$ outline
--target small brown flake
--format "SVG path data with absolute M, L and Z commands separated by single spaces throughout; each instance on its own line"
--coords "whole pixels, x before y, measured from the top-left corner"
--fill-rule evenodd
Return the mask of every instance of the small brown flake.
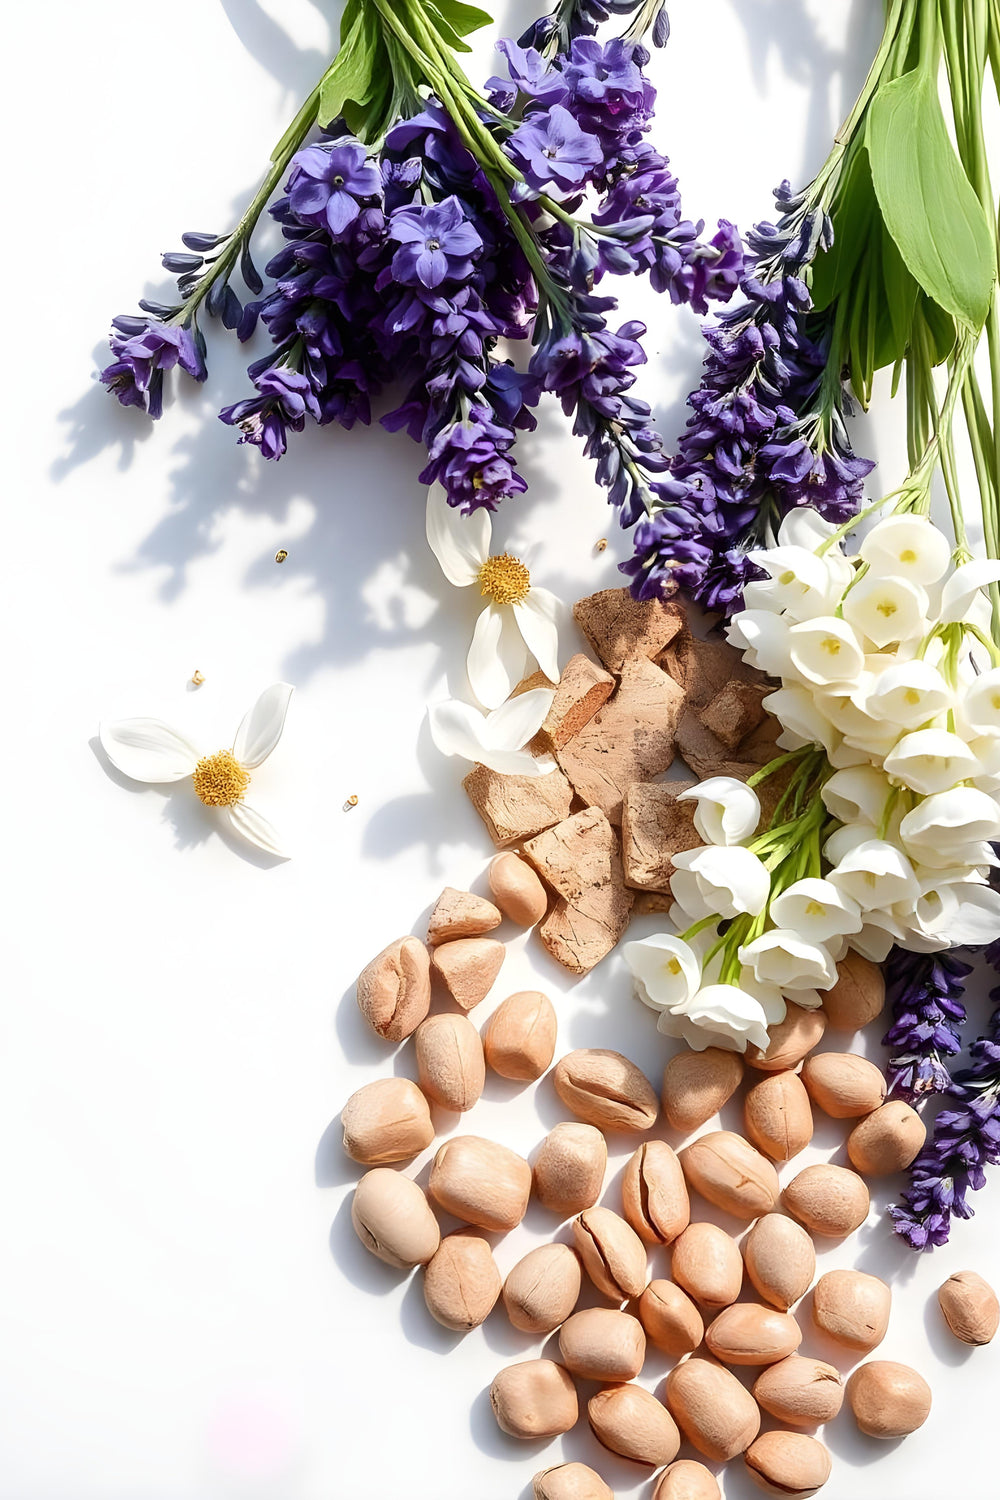
M 674 870 L 673 855 L 698 846 L 704 841 L 694 828 L 695 802 L 678 800 L 680 794 L 692 788 L 694 784 L 688 780 L 652 783 L 638 783 L 630 788 L 625 800 L 622 834 L 624 877 L 629 886 L 645 890 L 666 891 Z
M 761 701 L 768 691 L 766 686 L 750 683 L 733 678 L 724 685 L 698 714 L 704 726 L 712 732 L 731 753 L 748 736 L 760 726 L 766 714 Z
M 627 924 L 634 894 L 624 886 L 618 835 L 599 808 L 587 808 L 526 843 L 525 853 L 557 895 L 557 899 L 538 929 L 543 943 L 554 958 L 573 973 L 588 973 L 619 941 Z
M 597 655 L 610 672 L 620 673 L 627 660 L 638 657 L 654 658 L 667 647 L 682 628 L 685 613 L 679 604 L 657 600 L 636 601 L 627 589 L 609 589 L 600 591 L 577 602 L 573 608 L 574 617 Z
M 604 705 L 615 689 L 615 678 L 582 653 L 573 656 L 564 669 L 550 710 L 540 732 L 542 741 L 548 749 L 558 750 L 583 729 Z

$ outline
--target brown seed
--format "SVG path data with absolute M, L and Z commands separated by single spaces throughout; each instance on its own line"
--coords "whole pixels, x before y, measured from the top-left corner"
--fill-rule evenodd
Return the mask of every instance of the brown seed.
M 662 1141 L 651 1141 L 640 1146 L 626 1166 L 622 1184 L 624 1214 L 627 1221 L 647 1244 L 671 1243 L 690 1223 L 690 1201 L 687 1187 L 679 1160 L 669 1145 Z
M 711 1360 L 694 1356 L 671 1369 L 666 1381 L 666 1402 L 685 1437 L 704 1456 L 715 1462 L 725 1462 L 747 1449 L 759 1431 L 761 1413 L 749 1392 L 729 1370 Z
M 580 1294 L 582 1281 L 581 1263 L 573 1249 L 563 1243 L 552 1243 L 539 1246 L 527 1253 L 509 1272 L 503 1288 L 503 1301 L 510 1321 L 515 1328 L 523 1331 L 547 1334 L 558 1328 L 573 1311 Z
M 432 951 L 430 963 L 431 972 L 440 980 L 450 997 L 466 1012 L 478 1005 L 488 993 L 500 970 L 506 951 L 503 943 L 491 938 L 463 938 L 443 943 Z
M 434 1130 L 425 1096 L 411 1080 L 401 1077 L 373 1080 L 351 1095 L 341 1113 L 344 1150 L 353 1160 L 366 1165 L 386 1164 L 411 1159 L 432 1143 Z
M 600 1196 L 607 1164 L 607 1147 L 603 1135 L 596 1127 L 580 1122 L 563 1122 L 554 1127 L 543 1141 L 533 1168 L 534 1192 L 542 1206 L 563 1216 L 575 1214 L 595 1204 Z
M 498 1373 L 490 1387 L 490 1400 L 498 1425 L 509 1435 L 524 1439 L 550 1438 L 571 1429 L 576 1423 L 579 1413 L 576 1391 L 572 1378 L 561 1365 L 546 1359 L 534 1359 L 508 1366 Z
M 641 1371 L 644 1362 L 646 1345 L 642 1324 L 632 1315 L 615 1309 L 589 1308 L 572 1314 L 560 1327 L 559 1346 L 561 1361 L 575 1376 L 607 1383 L 629 1381 Z
M 913 1162 L 926 1140 L 926 1126 L 915 1110 L 902 1100 L 891 1100 L 858 1122 L 848 1136 L 847 1145 L 848 1156 L 855 1168 L 866 1175 L 884 1175 L 903 1170 Z
M 426 1305 L 434 1319 L 449 1329 L 466 1332 L 483 1323 L 498 1299 L 501 1289 L 501 1278 L 488 1241 L 479 1234 L 464 1229 L 455 1231 L 443 1238 L 437 1251 L 425 1268 L 423 1289 Z
M 838 979 L 836 984 L 823 995 L 823 1005 L 829 1026 L 837 1031 L 859 1031 L 876 1019 L 883 1011 L 885 999 L 885 983 L 881 968 L 850 949 L 838 965 Z
M 352 1200 L 351 1215 L 354 1229 L 365 1248 L 388 1265 L 398 1269 L 407 1269 L 428 1262 L 437 1250 L 441 1239 L 438 1223 L 419 1184 L 393 1168 L 377 1167 L 365 1174 L 358 1183 Z
M 506 1231 L 520 1223 L 526 1210 L 531 1187 L 531 1169 L 523 1158 L 504 1146 L 476 1136 L 453 1136 L 440 1147 L 434 1159 L 428 1185 L 429 1194 L 445 1210 L 463 1221 L 491 1231 Z
M 821 1052 L 808 1057 L 803 1065 L 802 1079 L 814 1103 L 828 1115 L 835 1119 L 855 1118 L 870 1114 L 884 1103 L 886 1091 L 886 1081 L 881 1069 L 867 1059 L 852 1053 Z
M 801 1342 L 802 1334 L 797 1322 L 790 1314 L 752 1303 L 737 1303 L 723 1310 L 708 1327 L 705 1336 L 706 1345 L 714 1356 L 725 1364 L 739 1366 L 757 1366 L 774 1363 L 793 1353 Z
M 671 1255 L 671 1273 L 674 1281 L 696 1301 L 709 1308 L 720 1308 L 735 1302 L 740 1294 L 743 1276 L 743 1262 L 737 1243 L 719 1227 L 707 1222 L 694 1222 L 673 1243 Z
M 625 1221 L 611 1210 L 601 1207 L 586 1209 L 573 1223 L 574 1243 L 586 1270 L 597 1289 L 613 1301 L 621 1302 L 627 1299 L 640 1296 L 647 1282 L 646 1251 L 640 1239 Z
M 743 1078 L 744 1066 L 741 1056 L 734 1052 L 716 1048 L 708 1048 L 701 1052 L 685 1050 L 674 1055 L 668 1062 L 664 1071 L 662 1093 L 663 1114 L 672 1128 L 683 1133 L 690 1133 L 714 1116 L 734 1094 Z
M 715 1476 L 703 1465 L 691 1460 L 680 1460 L 669 1465 L 660 1477 L 650 1500 L 721 1500 L 721 1492 Z
M 817 1164 L 801 1170 L 785 1188 L 782 1195 L 783 1204 L 811 1233 L 833 1238 L 841 1238 L 857 1229 L 868 1216 L 870 1201 L 868 1190 L 862 1178 L 852 1171 L 833 1164 Z
M 823 1008 L 807 1009 L 789 1003 L 784 1021 L 769 1029 L 770 1042 L 765 1052 L 755 1047 L 748 1047 L 745 1056 L 748 1064 L 761 1071 L 774 1072 L 793 1069 L 817 1046 L 823 1035 L 827 1022 Z
M 590 1467 L 578 1462 L 571 1462 L 553 1467 L 536 1474 L 533 1479 L 533 1490 L 534 1500 L 614 1500 L 614 1494 L 603 1479 Z
M 446 886 L 434 907 L 429 918 L 427 940 L 431 948 L 452 940 L 481 936 L 499 926 L 502 919 L 501 911 L 490 902 L 472 893 Z
M 688 1184 L 711 1203 L 740 1219 L 749 1220 L 774 1209 L 779 1195 L 778 1178 L 772 1163 L 734 1132 L 716 1131 L 699 1138 L 680 1152 L 679 1157 Z
M 633 1384 L 618 1384 L 599 1391 L 588 1401 L 588 1417 L 592 1430 L 600 1442 L 614 1453 L 655 1468 L 670 1462 L 676 1455 L 680 1445 L 680 1434 L 672 1415 L 657 1398 L 643 1388 Z
M 357 982 L 357 1002 L 362 1014 L 377 1034 L 389 1041 L 400 1041 L 409 1036 L 428 1013 L 430 1001 L 429 959 L 426 947 L 419 939 L 408 936 L 392 942 L 362 970 Z
M 533 927 L 544 917 L 549 902 L 543 883 L 530 865 L 515 852 L 506 851 L 495 856 L 490 865 L 488 877 L 491 892 L 498 907 L 508 919 L 523 927 Z
M 784 1312 L 801 1298 L 812 1283 L 816 1267 L 816 1255 L 812 1239 L 802 1225 L 781 1213 L 772 1213 L 757 1219 L 743 1244 L 743 1255 L 749 1279 L 762 1298 Z
M 758 1149 L 776 1161 L 786 1161 L 803 1150 L 813 1136 L 813 1121 L 808 1095 L 798 1075 L 791 1071 L 784 1071 L 766 1076 L 748 1090 L 744 1100 L 744 1120 L 747 1137 Z
M 910 1367 L 890 1361 L 871 1361 L 857 1368 L 849 1378 L 846 1389 L 847 1399 L 861 1431 L 871 1437 L 889 1439 L 908 1435 L 924 1424 L 930 1412 L 932 1401 L 931 1391 L 925 1380 Z
M 798 1432 L 770 1431 L 759 1436 L 746 1451 L 744 1458 L 748 1470 L 766 1492 L 783 1496 L 806 1497 L 814 1494 L 829 1478 L 832 1466 L 829 1452 L 819 1440 Z
M 504 1078 L 520 1081 L 533 1081 L 541 1077 L 551 1064 L 555 1052 L 557 1023 L 555 1011 L 548 997 L 539 991 L 517 992 L 501 1003 L 488 1022 L 483 1039 L 486 1062 L 493 1071 Z
M 430 1100 L 444 1108 L 457 1112 L 468 1111 L 480 1098 L 485 1082 L 485 1062 L 482 1045 L 478 1032 L 466 1015 L 449 1013 L 427 1017 L 413 1034 L 418 1075 L 421 1087 Z
M 887 1330 L 891 1307 L 891 1292 L 889 1286 L 878 1278 L 855 1270 L 843 1269 L 826 1272 L 817 1281 L 813 1294 L 813 1317 L 817 1327 L 838 1343 L 858 1352 L 868 1353 L 883 1341 Z
M 764 1370 L 754 1383 L 752 1393 L 759 1406 L 780 1422 L 793 1427 L 812 1427 L 830 1421 L 839 1413 L 844 1397 L 843 1379 L 835 1367 L 815 1359 L 793 1354 Z
M 949 1327 L 956 1338 L 969 1345 L 980 1346 L 991 1342 L 1000 1324 L 1000 1303 L 991 1286 L 973 1270 L 955 1273 L 939 1288 L 938 1297 L 942 1312 Z
M 680 1287 L 665 1279 L 654 1279 L 644 1290 L 638 1302 L 638 1314 L 649 1340 L 659 1348 L 676 1358 L 680 1358 L 696 1349 L 704 1338 L 704 1325 L 702 1317 L 694 1303 Z
M 659 1110 L 656 1095 L 646 1078 L 635 1065 L 619 1053 L 603 1049 L 579 1049 L 564 1056 L 554 1069 L 553 1080 L 558 1097 L 580 1118 L 602 1129 L 643 1133 L 655 1124 Z

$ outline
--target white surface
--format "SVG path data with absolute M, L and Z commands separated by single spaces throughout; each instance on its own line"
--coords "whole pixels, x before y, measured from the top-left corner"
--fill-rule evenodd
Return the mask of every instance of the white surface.
M 559 1452 L 597 1457 L 586 1434 L 543 1449 L 519 1446 L 496 1432 L 484 1391 L 498 1366 L 533 1349 L 497 1315 L 465 1341 L 444 1333 L 426 1315 L 419 1286 L 366 1257 L 349 1230 L 348 1195 L 357 1171 L 340 1153 L 335 1118 L 347 1094 L 367 1080 L 413 1063 L 367 1035 L 352 1003 L 352 976 L 390 938 L 420 924 L 443 883 L 480 882 L 490 848 L 458 785 L 463 767 L 435 756 L 422 721 L 427 700 L 462 688 L 461 662 L 476 601 L 445 586 L 423 544 L 417 449 L 380 431 L 305 433 L 278 467 L 238 448 L 213 413 L 244 390 L 238 354 L 215 338 L 208 386 L 184 392 L 155 429 L 90 385 L 94 354 L 111 316 L 162 285 L 156 259 L 187 228 L 225 228 L 329 45 L 330 6 L 239 0 L 175 0 L 171 6 L 60 0 L 17 9 L 7 21 L 8 270 L 5 280 L 5 628 L 7 651 L 4 842 L 7 974 L 0 1045 L 0 1412 L 1 1500 L 467 1500 L 513 1500 Z M 679 169 L 688 213 L 748 221 L 767 213 L 771 186 L 815 168 L 874 47 L 882 10 L 875 0 L 673 0 L 673 42 L 652 68 L 662 93 L 656 135 Z M 970 1353 L 942 1334 L 931 1293 L 955 1268 L 996 1273 L 1000 1179 L 947 1250 L 919 1261 L 875 1221 L 822 1265 L 860 1264 L 892 1276 L 896 1307 L 882 1355 L 910 1360 L 932 1379 L 936 1409 L 927 1427 L 900 1447 L 859 1442 L 845 1416 L 827 1434 L 836 1459 L 829 1500 L 992 1493 L 999 1349 Z M 188 790 L 141 789 L 110 775 L 93 746 L 100 717 L 155 713 L 222 746 L 259 688 L 282 677 L 298 685 L 284 741 L 258 777 L 262 804 L 299 850 L 293 863 L 272 867 L 223 842 Z M 616 579 L 613 521 L 562 419 L 551 405 L 521 455 L 533 492 L 503 511 L 497 533 L 529 551 L 537 579 L 569 599 Z M 619 1045 L 657 1077 L 666 1051 L 613 960 L 575 987 L 521 939 L 514 944 L 497 995 L 534 983 L 558 995 L 562 1045 Z M 672 439 L 701 359 L 695 319 L 657 302 L 643 383 Z M 522 1092 L 492 1080 L 466 1127 L 528 1152 L 562 1112 L 548 1086 Z M 554 1226 L 535 1210 L 496 1250 L 502 1270 Z M 899 451 L 895 425 L 876 419 L 858 442 L 892 468 Z M 597 1461 L 623 1496 L 650 1490 L 641 1471 L 603 1455 Z M 757 1492 L 735 1463 L 726 1479 L 727 1500 Z M 516 33 L 535 8 L 504 7 Z M 841 1133 L 824 1124 L 816 1144 L 829 1153 Z M 616 1141 L 609 1200 L 628 1144 Z M 195 667 L 207 676 L 199 693 L 184 687 Z

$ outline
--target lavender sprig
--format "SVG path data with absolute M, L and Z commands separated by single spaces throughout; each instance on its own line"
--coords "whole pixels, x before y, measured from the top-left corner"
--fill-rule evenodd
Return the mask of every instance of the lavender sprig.
M 887 989 L 894 1019 L 882 1042 L 892 1050 L 886 1068 L 890 1092 L 913 1103 L 935 1093 L 948 1093 L 952 1081 L 948 1060 L 960 1052 L 962 1045 L 960 1030 L 967 1016 L 962 1000 L 966 979 L 973 967 L 948 952 L 921 954 L 907 952 L 895 947 L 887 959 Z

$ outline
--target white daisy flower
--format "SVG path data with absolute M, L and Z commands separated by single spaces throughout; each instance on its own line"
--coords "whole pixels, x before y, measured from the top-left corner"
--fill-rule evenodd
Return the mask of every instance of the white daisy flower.
M 261 849 L 280 858 L 288 858 L 271 823 L 243 800 L 251 779 L 249 774 L 266 760 L 280 740 L 293 687 L 279 682 L 264 691 L 244 718 L 237 731 L 232 748 L 204 755 L 182 734 L 156 718 L 136 718 L 101 724 L 99 732 L 102 746 L 112 764 L 127 778 L 145 783 L 172 783 L 191 776 L 197 796 L 206 807 L 217 809 L 236 833 Z

